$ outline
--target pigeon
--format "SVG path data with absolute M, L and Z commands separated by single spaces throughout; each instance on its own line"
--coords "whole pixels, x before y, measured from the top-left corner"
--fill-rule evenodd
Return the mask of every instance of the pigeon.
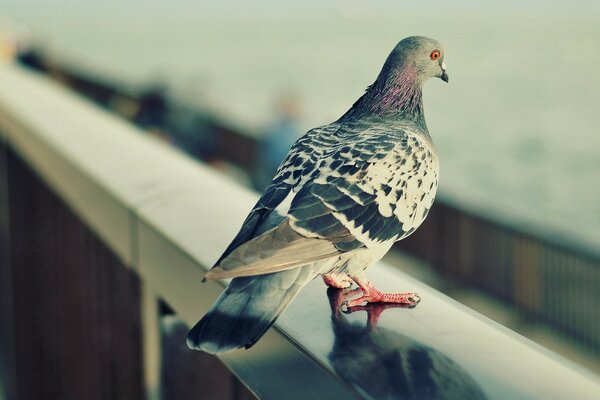
M 439 168 L 438 157 L 425 122 L 422 98 L 422 85 L 430 78 L 436 77 L 448 82 L 443 47 L 435 40 L 420 35 L 400 40 L 387 58 L 376 80 L 342 117 L 331 124 L 311 129 L 294 143 L 278 169 L 275 176 L 243 223 L 239 232 L 203 280 L 232 279 L 205 316 L 190 330 L 187 339 L 188 347 L 214 354 L 254 345 L 305 285 L 319 275 L 329 287 L 346 288 L 356 283 L 363 296 L 347 300 L 345 307 L 378 302 L 414 305 L 421 300 L 416 293 L 381 293 L 365 276 L 365 269 L 380 260 L 395 242 L 408 236 L 422 223 L 433 203 L 438 184 Z

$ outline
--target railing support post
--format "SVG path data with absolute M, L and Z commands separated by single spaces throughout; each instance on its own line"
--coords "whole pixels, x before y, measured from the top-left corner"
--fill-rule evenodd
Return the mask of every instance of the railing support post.
M 146 282 L 142 282 L 141 287 L 142 312 L 143 352 L 144 381 L 146 400 L 160 400 L 161 396 L 161 363 L 162 359 L 161 338 L 161 334 L 159 318 L 159 303 L 155 294 Z
M 8 148 L 4 141 L 0 141 L 0 322 L 0 399 L 17 399 L 16 374 L 14 343 L 14 323 L 13 308 L 12 275 L 10 259 L 9 226 L 9 191 Z

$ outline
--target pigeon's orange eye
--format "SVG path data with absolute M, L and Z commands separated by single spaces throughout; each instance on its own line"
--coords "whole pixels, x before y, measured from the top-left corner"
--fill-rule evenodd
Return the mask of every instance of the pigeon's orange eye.
M 435 61 L 436 60 L 437 60 L 441 57 L 441 53 L 440 50 L 435 49 L 430 55 L 430 58 Z

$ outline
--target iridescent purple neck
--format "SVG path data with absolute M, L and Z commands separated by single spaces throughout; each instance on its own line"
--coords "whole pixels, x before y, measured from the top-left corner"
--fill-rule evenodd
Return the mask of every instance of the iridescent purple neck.
M 372 115 L 376 115 L 385 118 L 393 118 L 417 124 L 426 130 L 422 100 L 422 84 L 417 78 L 417 72 L 413 69 L 406 68 L 397 74 L 390 74 L 385 78 L 386 74 L 382 73 L 374 84 L 370 86 L 365 93 L 342 118 L 351 116 L 356 117 Z

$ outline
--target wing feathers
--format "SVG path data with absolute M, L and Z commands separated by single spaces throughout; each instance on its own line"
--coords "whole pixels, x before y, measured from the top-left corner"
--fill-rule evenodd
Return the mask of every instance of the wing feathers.
M 289 226 L 289 221 L 287 219 L 278 226 L 241 245 L 232 252 L 216 266 L 205 274 L 205 279 L 219 279 L 266 274 L 282 271 L 298 267 L 339 255 L 340 251 L 336 248 L 334 244 L 324 239 L 308 238 L 298 234 Z

